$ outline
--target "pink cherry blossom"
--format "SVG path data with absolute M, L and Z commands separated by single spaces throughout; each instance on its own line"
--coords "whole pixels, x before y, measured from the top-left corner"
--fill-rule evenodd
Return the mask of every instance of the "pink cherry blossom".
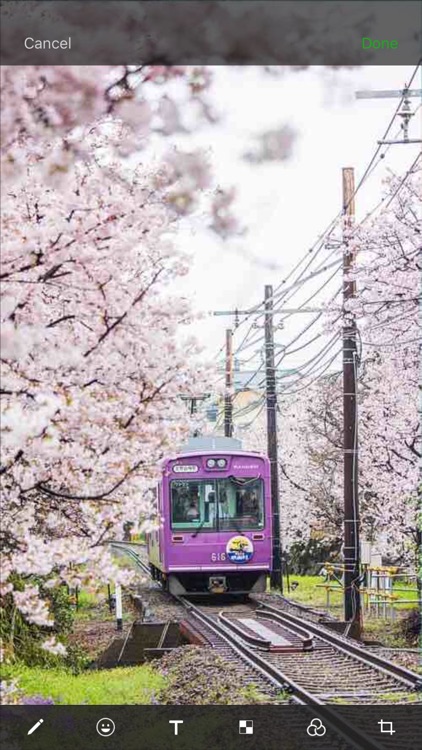
M 356 280 L 357 294 L 345 311 L 333 303 L 327 310 L 327 329 L 340 329 L 351 310 L 357 318 L 359 358 L 358 372 L 359 466 L 359 494 L 362 537 L 372 541 L 373 547 L 389 559 L 416 569 L 421 544 L 419 512 L 421 480 L 420 358 L 421 334 L 420 308 L 421 236 L 420 172 L 404 181 L 400 178 L 388 179 L 383 209 L 369 221 L 349 230 L 348 242 L 354 244 L 357 256 L 356 268 L 352 277 Z M 288 550 L 294 541 L 307 540 L 314 534 L 341 541 L 343 522 L 343 459 L 342 378 L 340 372 L 300 381 L 298 392 L 279 396 L 280 512 L 283 545 Z M 251 426 L 246 436 L 247 447 L 266 450 L 265 417 L 264 412 Z
M 122 536 L 124 523 L 131 520 L 140 530 L 151 525 L 154 509 L 150 489 L 158 481 L 157 461 L 183 441 L 189 428 L 189 416 L 183 399 L 207 386 L 209 378 L 196 342 L 182 332 L 193 317 L 188 302 L 172 292 L 172 282 L 187 272 L 190 259 L 169 240 L 179 218 L 169 191 L 182 190 L 188 213 L 212 180 L 207 161 L 201 155 L 172 151 L 172 157 L 158 163 L 152 158 L 141 164 L 122 158 L 118 145 L 132 134 L 133 157 L 144 145 L 143 140 L 158 134 L 159 102 L 168 80 L 177 79 L 184 107 L 200 93 L 192 90 L 190 71 L 117 68 L 35 68 L 3 68 L 3 151 L 2 346 L 1 455 L 3 498 L 3 541 L 2 590 L 29 621 L 46 627 L 53 624 L 48 607 L 30 578 L 42 575 L 47 589 L 65 582 L 68 586 L 100 586 L 104 581 L 129 585 L 135 574 L 116 565 L 107 542 Z M 13 590 L 13 573 L 28 581 L 23 590 Z M 53 653 L 62 653 L 63 646 L 50 639 L 44 646 Z M 170 170 L 167 180 L 156 180 L 160 170 Z

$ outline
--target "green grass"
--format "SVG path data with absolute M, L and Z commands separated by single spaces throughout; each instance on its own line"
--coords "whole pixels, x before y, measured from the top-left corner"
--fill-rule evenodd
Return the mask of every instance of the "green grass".
M 93 608 L 97 606 L 100 592 L 94 592 L 90 591 L 86 588 L 81 588 L 78 593 L 78 605 L 80 609 L 87 608 Z M 106 596 L 106 586 L 100 591 Z
M 91 591 L 86 588 L 81 588 L 78 593 L 78 608 L 75 607 L 75 620 L 99 620 L 103 621 L 113 619 L 113 615 L 109 611 L 107 599 L 107 588 L 106 586 L 97 591 Z
M 387 648 L 418 648 L 417 638 L 415 636 L 415 641 L 409 641 L 403 632 L 402 621 L 398 618 L 392 621 L 385 618 L 364 618 L 364 637 L 371 640 L 382 642 Z
M 395 693 L 384 693 L 379 695 L 380 702 L 383 704 L 403 704 L 414 703 L 418 702 L 420 698 L 416 692 L 412 694 L 404 692 L 399 692 Z M 343 704 L 347 705 L 349 702 L 347 699 L 338 697 L 339 698 L 333 698 L 329 701 L 333 704 L 337 704 L 339 705 Z
M 64 669 L 47 669 L 17 665 L 6 667 L 4 675 L 4 679 L 17 679 L 19 687 L 27 696 L 40 695 L 46 698 L 52 698 L 55 703 L 67 705 L 96 705 L 149 704 L 153 696 L 157 694 L 165 685 L 165 678 L 147 665 L 96 671 L 88 671 L 75 675 Z
M 287 589 L 287 582 L 285 578 L 283 582 L 284 586 L 284 595 L 289 598 L 300 603 L 319 608 L 325 607 L 326 603 L 326 590 L 315 585 L 324 583 L 322 576 L 310 576 L 290 575 L 290 587 L 295 582 L 299 584 L 294 590 L 291 587 L 290 593 Z M 340 607 L 342 604 L 342 591 L 330 591 L 330 606 L 335 606 Z
M 97 591 L 91 591 L 85 588 L 80 589 L 78 596 L 78 609 L 75 609 L 75 620 L 80 621 L 89 621 L 93 620 L 98 621 L 113 621 L 115 618 L 115 613 L 109 611 L 108 596 L 108 591 L 107 586 L 104 586 Z M 125 603 L 125 597 L 124 595 L 123 610 L 123 621 L 129 621 L 133 620 L 133 612 L 129 610 Z
M 327 600 L 326 589 L 315 585 L 324 583 L 323 576 L 302 576 L 290 575 L 290 586 L 294 582 L 300 584 L 293 590 L 287 591 L 287 582 L 284 578 L 284 595 L 293 600 L 311 606 L 318 608 L 325 608 Z M 417 605 L 417 592 L 410 589 L 415 588 L 414 584 L 406 584 L 398 580 L 393 589 L 393 593 L 397 594 L 398 601 L 403 600 L 412 599 L 414 604 L 410 603 L 396 604 L 394 610 L 404 610 L 411 609 Z M 339 586 L 339 590 L 332 590 L 330 593 L 330 606 L 335 610 L 341 608 L 343 601 L 343 593 L 339 584 L 332 582 L 332 585 Z M 396 589 L 404 589 L 400 592 Z
M 260 688 L 255 684 L 252 683 L 247 685 L 239 690 L 239 695 L 246 700 L 248 703 L 253 704 L 268 703 L 268 696 L 261 692 Z M 286 699 L 286 694 L 280 691 L 277 697 L 281 700 Z

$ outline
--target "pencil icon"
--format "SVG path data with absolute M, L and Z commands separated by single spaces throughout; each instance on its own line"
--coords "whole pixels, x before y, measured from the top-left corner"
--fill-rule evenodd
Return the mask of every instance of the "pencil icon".
M 30 735 L 43 723 L 43 719 L 41 719 L 26 733 L 29 735 Z

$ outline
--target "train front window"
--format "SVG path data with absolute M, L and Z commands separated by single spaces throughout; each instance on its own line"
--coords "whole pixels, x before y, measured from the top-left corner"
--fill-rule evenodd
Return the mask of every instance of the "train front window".
M 179 480 L 171 482 L 171 510 L 172 528 L 176 530 L 193 530 L 197 529 L 212 530 L 216 530 L 217 526 L 216 507 L 216 481 L 199 480 L 201 481 Z
M 231 476 L 227 478 L 218 480 L 218 502 L 219 510 L 218 521 L 220 530 L 233 530 L 242 531 L 258 529 L 262 529 L 264 525 L 264 490 L 262 478 L 240 478 Z
M 172 529 L 185 531 L 189 530 L 208 531 L 243 531 L 264 528 L 264 492 L 262 479 L 256 478 L 249 479 L 233 477 L 210 480 L 179 480 L 171 482 L 171 515 Z

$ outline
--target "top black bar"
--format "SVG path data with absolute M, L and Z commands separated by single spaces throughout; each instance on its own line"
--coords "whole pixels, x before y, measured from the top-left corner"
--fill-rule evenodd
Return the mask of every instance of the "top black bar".
M 231 65 L 278 65 L 297 66 L 320 65 L 393 65 L 416 64 L 421 56 L 422 5 L 420 0 L 348 1 L 274 1 L 229 0 L 220 2 L 203 0 L 157 0 L 146 2 L 126 0 L 55 0 L 36 2 L 24 0 L 5 0 L 1 4 L 1 64 L 47 64 L 76 65 L 82 64 Z

